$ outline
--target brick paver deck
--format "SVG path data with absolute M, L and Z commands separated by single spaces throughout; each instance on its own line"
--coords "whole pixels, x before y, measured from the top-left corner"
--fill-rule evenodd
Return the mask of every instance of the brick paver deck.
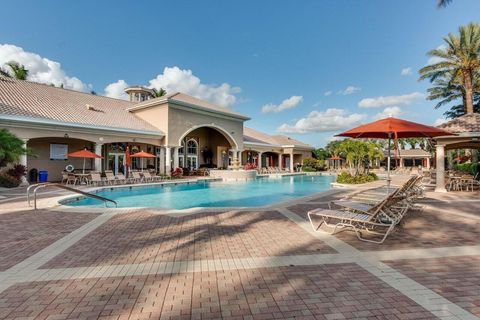
M 438 258 L 434 259 L 413 259 L 393 261 L 387 261 L 386 263 L 413 279 L 438 293 L 447 299 L 468 310 L 472 313 L 480 317 L 480 256 L 473 257 Z
M 55 212 L 40 210 L 36 212 L 28 211 L 0 214 L 0 271 L 4 271 L 58 240 L 69 233 L 96 217 L 99 214 L 87 213 L 77 213 Z
M 143 319 L 151 318 L 194 319 L 242 319 L 247 316 L 256 319 L 300 318 L 307 319 L 356 319 L 360 318 L 407 319 L 435 319 L 436 317 L 411 300 L 354 264 L 342 264 L 331 266 L 286 267 L 249 270 L 235 270 L 216 272 L 182 273 L 173 275 L 139 276 L 116 278 L 39 282 L 20 284 L 7 290 L 0 294 L 0 318 L 33 317 L 44 319 L 49 317 L 60 318 L 80 319 L 101 317 Z
M 480 225 L 478 193 L 460 193 L 460 202 L 452 194 L 428 196 L 422 210 L 412 211 L 405 219 L 404 224 L 381 245 L 359 242 L 351 231 L 332 236 L 324 232 L 314 232 L 306 219 L 306 211 L 325 205 L 327 201 L 341 198 L 351 191 L 345 190 L 334 194 L 314 196 L 288 205 L 263 209 L 173 214 L 149 210 L 109 211 L 102 214 L 61 212 L 45 210 L 35 214 L 32 210 L 17 211 L 25 202 L 15 200 L 0 202 L 0 319 L 225 319 L 428 319 L 457 320 L 480 319 L 479 305 L 480 287 L 478 280 L 480 257 Z
M 209 259 L 221 259 L 302 254 L 335 253 L 335 250 L 305 232 L 295 224 L 275 211 L 239 211 L 219 213 L 201 213 L 179 218 L 145 212 L 141 212 L 118 215 L 90 234 L 64 253 L 47 263 L 43 268 L 92 266 L 99 265 L 141 263 Z

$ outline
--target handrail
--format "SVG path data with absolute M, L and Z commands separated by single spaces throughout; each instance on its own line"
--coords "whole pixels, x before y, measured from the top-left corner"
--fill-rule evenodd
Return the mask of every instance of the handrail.
M 27 197 L 28 205 L 31 206 L 30 203 L 30 188 L 34 188 L 33 192 L 34 196 L 34 208 L 36 211 L 37 207 L 37 201 L 36 203 L 37 197 L 36 198 L 37 192 L 37 190 L 47 187 L 54 187 L 66 190 L 83 195 L 84 196 L 93 198 L 104 202 L 104 203 L 107 208 L 107 202 L 111 202 L 112 203 L 117 207 L 119 206 L 118 205 L 116 201 L 97 195 L 66 186 L 59 183 L 37 183 L 39 184 L 30 185 L 27 189 Z

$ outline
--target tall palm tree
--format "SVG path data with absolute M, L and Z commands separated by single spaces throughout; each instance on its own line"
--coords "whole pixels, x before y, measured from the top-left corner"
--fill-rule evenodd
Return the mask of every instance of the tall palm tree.
M 19 80 L 26 80 L 28 76 L 29 72 L 25 67 L 25 66 L 14 61 L 11 61 L 5 64 L 8 66 L 10 70 L 11 71 L 7 71 L 2 69 L 0 73 L 4 76 L 12 77 Z
M 438 0 L 437 3 L 437 7 L 439 8 L 443 8 L 445 7 L 453 1 L 451 0 Z
M 449 34 L 444 40 L 446 44 L 446 48 L 438 48 L 430 51 L 428 55 L 432 57 L 439 58 L 439 62 L 426 66 L 419 71 L 420 75 L 420 80 L 429 79 L 432 83 L 437 79 L 447 78 L 454 79 L 458 79 L 458 83 L 465 89 L 465 107 L 467 113 L 474 113 L 473 101 L 474 75 L 480 71 L 480 24 L 476 23 L 470 23 L 470 25 L 459 27 L 459 35 Z
M 167 94 L 166 90 L 165 90 L 162 88 L 157 89 L 153 88 L 152 90 L 153 92 L 154 98 L 161 97 Z

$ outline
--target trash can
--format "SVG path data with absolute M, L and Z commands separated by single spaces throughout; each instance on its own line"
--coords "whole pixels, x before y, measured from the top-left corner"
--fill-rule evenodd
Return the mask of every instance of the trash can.
M 48 171 L 42 170 L 44 171 L 39 171 L 38 176 L 39 174 L 39 181 L 40 183 L 47 182 L 48 180 Z
M 29 182 L 34 183 L 36 183 L 38 180 L 38 170 L 35 168 L 34 168 L 30 170 L 29 175 Z

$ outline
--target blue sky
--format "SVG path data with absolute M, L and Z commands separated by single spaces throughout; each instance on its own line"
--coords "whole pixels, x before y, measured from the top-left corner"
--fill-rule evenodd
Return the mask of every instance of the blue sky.
M 0 20 L 0 64 L 15 56 L 33 70 L 33 80 L 58 83 L 81 90 L 93 89 L 100 94 L 117 96 L 125 84 L 162 85 L 171 90 L 181 90 L 230 107 L 251 117 L 247 126 L 270 133 L 285 133 L 317 146 L 326 144 L 335 133 L 390 113 L 429 125 L 441 118 L 445 109 L 433 110 L 433 103 L 423 99 L 429 82 L 418 82 L 418 70 L 428 62 L 426 52 L 442 44 L 442 37 L 457 30 L 460 25 L 478 21 L 479 0 L 455 0 L 446 9 L 436 9 L 436 0 L 406 1 L 371 0 L 367 1 L 340 0 L 322 1 L 153 1 L 135 5 L 132 1 L 15 1 L 3 1 L 3 14 Z

